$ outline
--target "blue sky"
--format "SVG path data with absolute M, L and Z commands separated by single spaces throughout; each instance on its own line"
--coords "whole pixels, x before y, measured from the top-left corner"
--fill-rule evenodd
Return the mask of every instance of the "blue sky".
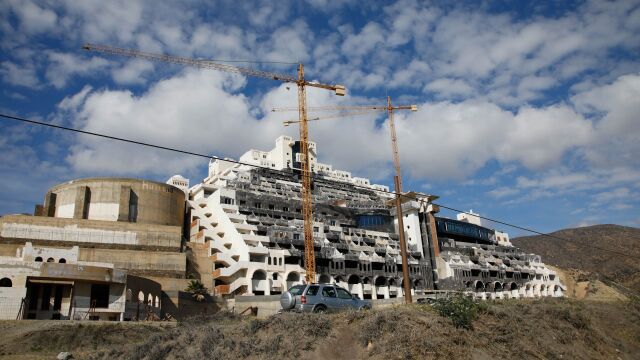
M 169 1 L 5 1 L 1 3 L 0 112 L 192 151 L 236 158 L 250 148 L 269 150 L 278 134 L 297 135 L 297 128 L 282 128 L 282 121 L 295 118 L 295 113 L 271 113 L 270 108 L 297 105 L 296 91 L 278 82 L 86 52 L 80 47 L 87 42 L 195 58 L 303 62 L 309 79 L 347 85 L 349 95 L 341 99 L 324 90 L 309 89 L 309 105 L 384 104 L 387 94 L 398 104 L 418 104 L 419 112 L 395 114 L 405 188 L 436 194 L 443 204 L 544 231 L 600 223 L 640 226 L 640 18 L 639 1 L 511 2 L 366 2 L 346 0 L 270 1 Z M 196 183 L 206 176 L 207 162 L 200 159 L 0 120 L 0 214 L 30 212 L 51 185 L 83 176 L 124 176 L 164 181 L 178 172 Z M 313 122 L 309 136 L 318 143 L 320 161 L 391 186 L 391 147 L 384 115 Z M 294 65 L 251 63 L 260 69 L 295 74 Z M 504 227 L 514 235 L 522 232 Z

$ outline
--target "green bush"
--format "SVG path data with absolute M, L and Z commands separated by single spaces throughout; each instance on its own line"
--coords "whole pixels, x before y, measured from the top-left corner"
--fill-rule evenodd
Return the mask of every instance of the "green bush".
M 480 313 L 486 312 L 488 307 L 484 302 L 478 302 L 471 298 L 459 294 L 452 297 L 442 299 L 438 299 L 434 302 L 433 306 L 440 315 L 451 319 L 454 325 L 459 328 L 471 329 L 473 328 L 472 323 Z

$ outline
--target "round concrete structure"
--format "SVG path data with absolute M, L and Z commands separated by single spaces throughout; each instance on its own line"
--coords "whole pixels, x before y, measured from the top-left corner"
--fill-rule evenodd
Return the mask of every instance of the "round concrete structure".
M 94 220 L 134 222 L 144 224 L 151 224 L 181 226 L 184 220 L 185 202 L 185 195 L 183 191 L 169 184 L 145 180 L 124 178 L 88 178 L 74 180 L 54 186 L 47 192 L 43 211 L 45 216 Z

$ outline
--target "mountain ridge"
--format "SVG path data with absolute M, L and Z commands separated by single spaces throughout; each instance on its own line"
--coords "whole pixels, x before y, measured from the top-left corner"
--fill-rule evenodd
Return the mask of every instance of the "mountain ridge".
M 603 224 L 584 227 L 564 229 L 551 233 L 552 237 L 540 235 L 518 237 L 511 240 L 513 245 L 525 251 L 540 255 L 545 263 L 567 269 L 580 269 L 603 281 L 612 281 L 618 284 L 631 289 L 636 293 L 640 293 L 640 238 L 640 228 L 609 224 Z

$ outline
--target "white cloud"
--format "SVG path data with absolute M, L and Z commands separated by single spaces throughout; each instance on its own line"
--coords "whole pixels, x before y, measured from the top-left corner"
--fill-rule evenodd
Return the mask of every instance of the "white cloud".
M 591 123 L 567 106 L 559 105 L 539 109 L 527 107 L 521 108 L 501 135 L 494 137 L 497 145 L 497 158 L 503 161 L 518 161 L 532 169 L 538 169 L 548 167 L 559 162 L 563 154 L 570 149 L 586 144 L 591 139 L 592 133 Z
M 69 32 L 69 37 L 95 43 L 102 42 L 107 43 L 126 44 L 134 40 L 134 36 L 143 24 L 143 11 L 147 10 L 147 19 L 151 19 L 153 13 L 163 6 L 156 4 L 143 8 L 143 1 L 133 0 L 118 0 L 106 2 L 98 0 L 88 0 L 82 1 L 66 0 L 61 3 L 63 14 L 60 21 L 63 25 L 64 30 Z M 182 11 L 175 11 L 167 17 L 176 19 L 181 16 Z
M 341 46 L 342 52 L 348 57 L 354 57 L 357 59 L 366 55 L 375 49 L 378 49 L 380 44 L 384 43 L 384 36 L 385 30 L 378 23 L 372 22 L 368 22 L 358 34 L 349 34 L 344 40 Z
M 106 90 L 90 93 L 78 108 L 76 121 L 84 130 L 200 152 L 217 154 L 237 153 L 246 149 L 246 141 L 242 141 L 243 137 L 252 131 L 247 102 L 243 95 L 227 93 L 224 89 L 238 88 L 244 82 L 240 77 L 207 71 L 191 71 L 170 79 L 161 81 L 150 88 L 148 92 L 138 97 L 127 91 L 112 91 Z M 68 160 L 76 170 L 88 172 L 108 172 L 116 174 L 161 173 L 186 171 L 203 161 L 193 157 L 177 156 L 171 153 L 130 146 L 124 146 L 112 142 L 79 136 L 78 143 L 72 150 Z M 70 98 L 66 104 L 79 103 Z
M 431 82 L 424 87 L 424 90 L 436 93 L 439 97 L 450 98 L 458 96 L 468 96 L 472 94 L 474 90 L 468 83 L 463 80 L 458 79 L 442 78 Z
M 128 61 L 123 67 L 112 70 L 112 76 L 115 82 L 121 84 L 142 84 L 146 82 L 145 74 L 147 74 L 153 71 L 154 67 L 153 63 L 146 61 L 135 59 L 134 60 Z
M 51 51 L 47 53 L 49 61 L 45 76 L 50 83 L 57 88 L 61 88 L 65 86 L 68 80 L 74 75 L 78 74 L 92 77 L 97 75 L 101 71 L 108 67 L 109 62 L 103 58 L 97 57 L 92 57 L 88 60 L 84 58 L 67 53 L 63 53 Z
M 489 195 L 495 198 L 501 198 L 514 195 L 519 193 L 520 191 L 517 189 L 509 187 L 500 187 L 495 189 L 488 192 Z
M 30 34 L 36 34 L 46 32 L 54 29 L 58 18 L 57 14 L 53 11 L 42 7 L 32 1 L 28 1 L 9 0 L 8 4 L 12 11 L 18 17 L 20 29 Z
M 22 66 L 10 61 L 5 61 L 0 64 L 0 74 L 4 82 L 14 85 L 35 89 L 37 89 L 41 87 L 35 68 L 28 64 L 23 64 Z
M 611 84 L 593 88 L 589 90 L 574 96 L 572 100 L 578 110 L 584 113 L 593 115 L 600 118 L 596 125 L 597 137 L 593 139 L 593 144 L 585 150 L 587 158 L 596 166 L 608 168 L 623 166 L 636 166 L 640 165 L 638 154 L 640 154 L 640 123 L 637 118 L 640 113 L 640 74 L 630 74 L 621 77 Z

